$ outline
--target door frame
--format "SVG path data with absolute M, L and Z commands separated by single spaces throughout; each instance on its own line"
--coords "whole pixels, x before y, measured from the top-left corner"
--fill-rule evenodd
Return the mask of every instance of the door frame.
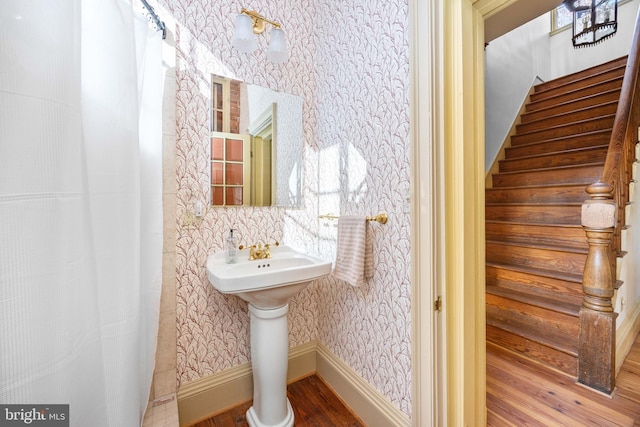
M 411 77 L 412 168 L 413 280 L 413 377 L 412 422 L 413 426 L 484 425 L 486 420 L 485 266 L 484 157 L 484 19 L 521 0 L 438 0 L 430 2 L 409 0 L 410 69 Z M 442 312 L 434 312 L 433 303 L 438 294 L 442 296 Z

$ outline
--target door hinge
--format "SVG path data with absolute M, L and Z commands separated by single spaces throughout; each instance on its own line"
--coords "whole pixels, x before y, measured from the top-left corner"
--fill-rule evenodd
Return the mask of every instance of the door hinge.
M 436 300 L 434 302 L 434 311 L 439 312 L 442 310 L 442 300 L 441 296 L 438 296 Z

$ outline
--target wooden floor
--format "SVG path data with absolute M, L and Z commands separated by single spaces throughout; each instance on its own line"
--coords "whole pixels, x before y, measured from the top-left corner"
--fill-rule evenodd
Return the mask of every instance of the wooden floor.
M 617 377 L 617 387 L 612 397 L 605 396 L 578 384 L 570 377 L 520 357 L 487 342 L 487 426 L 572 426 L 640 426 L 640 334 L 636 340 Z M 314 375 L 288 385 L 288 397 L 294 409 L 296 427 L 359 427 L 365 425 L 347 409 L 342 402 L 318 376 Z M 248 426 L 245 415 L 252 402 L 247 403 L 199 423 L 194 427 L 217 427 Z
M 361 427 L 365 425 L 348 410 L 342 402 L 318 376 L 313 375 L 288 385 L 287 394 L 294 411 L 295 427 Z M 251 407 L 251 401 L 197 424 L 194 427 L 217 427 L 248 426 L 245 415 L 246 411 Z
M 517 356 L 492 344 L 487 343 L 487 426 L 640 426 L 640 336 L 639 334 L 616 379 L 616 388 L 612 398 L 593 391 L 575 383 L 573 379 Z

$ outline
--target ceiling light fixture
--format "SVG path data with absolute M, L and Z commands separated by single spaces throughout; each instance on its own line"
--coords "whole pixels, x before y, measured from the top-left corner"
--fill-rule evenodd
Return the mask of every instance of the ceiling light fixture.
M 573 14 L 573 37 L 572 37 L 574 48 L 594 45 L 614 35 L 617 30 L 617 0 L 564 0 L 563 3 Z
M 289 57 L 286 36 L 279 23 L 268 19 L 256 12 L 247 10 L 243 8 L 236 18 L 236 22 L 235 31 L 231 41 L 233 46 L 240 51 L 246 53 L 252 53 L 257 47 L 257 42 L 255 34 L 261 34 L 265 31 L 267 22 L 274 27 L 271 33 L 271 37 L 267 53 L 267 57 L 271 62 L 280 63 L 285 62 Z

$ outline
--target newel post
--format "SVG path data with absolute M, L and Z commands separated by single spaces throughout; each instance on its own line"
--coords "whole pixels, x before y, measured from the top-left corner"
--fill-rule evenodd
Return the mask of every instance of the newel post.
M 588 186 L 587 191 L 591 198 L 582 204 L 582 226 L 586 233 L 589 249 L 585 266 L 583 282 L 583 305 L 579 313 L 580 325 L 578 363 L 578 381 L 592 388 L 610 394 L 615 386 L 615 338 L 617 313 L 613 312 L 612 299 L 614 294 L 615 272 L 612 262 L 610 247 L 615 225 L 616 207 L 612 198 L 613 186 L 599 182 Z

